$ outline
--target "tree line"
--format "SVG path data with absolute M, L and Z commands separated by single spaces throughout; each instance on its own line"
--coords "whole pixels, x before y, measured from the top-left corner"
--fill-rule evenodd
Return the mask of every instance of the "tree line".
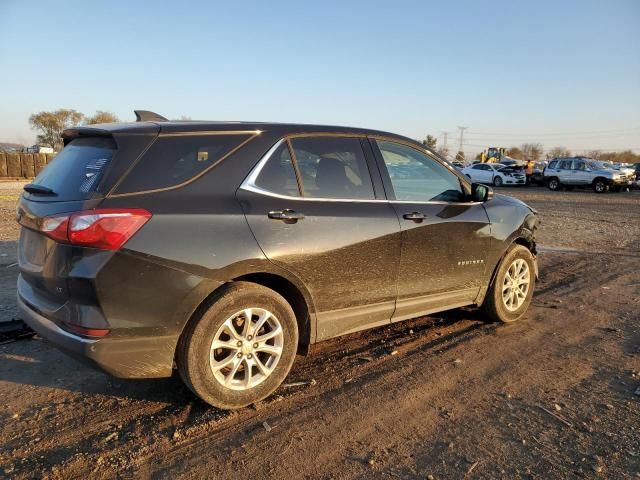
M 542 143 L 525 143 L 519 146 L 512 146 L 506 150 L 506 155 L 514 159 L 521 160 L 530 160 L 535 162 L 557 158 L 574 156 L 571 150 L 561 146 L 552 148 L 545 153 Z M 578 156 L 582 156 L 598 160 L 623 163 L 640 163 L 640 155 L 628 150 L 617 152 L 609 152 L 598 150 L 592 150 Z M 448 159 L 449 152 L 447 147 L 437 147 L 437 137 L 428 134 L 422 142 L 424 146 L 438 153 Z M 454 160 L 465 162 L 464 152 L 458 151 Z M 480 160 L 480 152 L 474 159 Z

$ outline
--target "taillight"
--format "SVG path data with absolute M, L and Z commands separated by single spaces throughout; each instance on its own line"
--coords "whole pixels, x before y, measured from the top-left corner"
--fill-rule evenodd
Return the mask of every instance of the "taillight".
M 65 322 L 64 326 L 65 325 L 68 330 L 74 333 L 85 336 L 94 337 L 102 337 L 106 336 L 110 333 L 110 329 L 102 329 L 88 328 Z
M 97 209 L 62 215 L 58 215 L 44 218 L 40 228 L 41 232 L 53 239 L 60 242 L 107 250 L 118 250 L 152 217 L 151 213 L 142 209 Z

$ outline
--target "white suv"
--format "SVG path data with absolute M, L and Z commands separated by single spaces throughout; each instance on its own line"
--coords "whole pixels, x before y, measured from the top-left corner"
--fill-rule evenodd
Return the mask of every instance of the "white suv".
M 602 193 L 609 191 L 609 190 L 618 191 L 623 187 L 629 186 L 631 182 L 631 178 L 623 173 L 610 169 L 604 168 L 591 158 L 576 157 L 574 158 L 561 158 L 551 161 L 545 169 L 543 173 L 543 178 L 549 189 L 554 191 L 559 189 L 564 186 L 568 189 L 575 187 L 592 187 L 595 192 Z

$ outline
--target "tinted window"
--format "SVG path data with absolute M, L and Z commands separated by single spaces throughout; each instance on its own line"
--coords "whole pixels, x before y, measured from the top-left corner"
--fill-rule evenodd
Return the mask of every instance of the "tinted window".
M 299 197 L 299 190 L 293 165 L 287 144 L 283 143 L 271 156 L 260 172 L 258 177 L 255 182 L 255 185 L 268 191 L 282 195 Z
M 573 162 L 573 169 L 582 171 L 586 170 L 586 165 L 584 161 L 579 160 Z
M 548 168 L 554 169 L 558 168 L 557 165 L 558 165 L 558 161 L 554 160 L 549 163 Z
M 117 189 L 117 193 L 133 192 L 163 188 L 175 186 L 192 179 L 214 165 L 220 159 L 247 139 L 249 135 L 210 135 L 196 136 L 188 135 L 186 136 L 173 136 L 159 137 L 144 155 L 131 172 Z
M 116 152 L 116 144 L 112 138 L 95 137 L 93 138 L 79 138 L 71 141 L 46 167 L 35 179 L 33 183 L 47 187 L 55 192 L 57 196 L 47 196 L 31 195 L 31 198 L 52 201 L 62 201 L 82 199 L 90 197 L 95 190 L 102 177 L 104 172 L 111 162 Z
M 370 175 L 359 139 L 355 138 L 329 137 L 309 137 L 292 139 L 292 145 L 300 174 L 305 197 L 320 198 L 365 199 L 374 199 L 374 193 Z
M 459 201 L 462 197 L 462 189 L 458 177 L 438 162 L 425 154 L 411 147 L 391 142 L 376 141 L 381 152 L 390 176 L 396 199 L 408 201 Z
M 473 169 L 482 170 L 487 170 L 487 169 L 486 165 L 482 164 L 477 164 L 473 166 Z

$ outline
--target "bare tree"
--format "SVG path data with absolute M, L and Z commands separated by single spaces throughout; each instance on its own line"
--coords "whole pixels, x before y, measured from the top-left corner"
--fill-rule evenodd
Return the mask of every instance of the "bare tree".
M 587 152 L 586 152 L 585 156 L 591 158 L 596 159 L 600 159 L 602 156 L 602 152 L 599 150 L 592 150 Z
M 512 158 L 517 159 L 522 159 L 523 157 L 523 153 L 521 149 L 517 147 L 511 147 L 506 151 L 506 155 Z
M 568 149 L 564 147 L 554 147 L 548 152 L 547 156 L 551 159 L 555 158 L 570 157 L 573 153 Z
M 448 159 L 449 157 L 449 151 L 448 147 L 444 146 L 442 146 L 437 149 L 437 153 L 439 153 L 443 158 Z
M 543 152 L 543 148 L 541 144 L 537 143 L 526 143 L 521 145 L 522 155 L 523 153 L 524 160 L 538 161 L 541 157 Z
M 51 146 L 56 149 L 62 148 L 62 134 L 63 130 L 72 126 L 80 123 L 85 116 L 81 113 L 72 109 L 60 109 L 50 112 L 45 111 L 30 115 L 29 122 L 34 130 L 40 131 L 37 137 L 39 143 Z
M 465 156 L 463 151 L 458 151 L 455 157 L 455 160 L 464 163 L 465 161 Z
M 88 124 L 114 123 L 116 123 L 120 121 L 114 113 L 107 111 L 97 110 L 93 116 L 85 118 L 85 123 Z

